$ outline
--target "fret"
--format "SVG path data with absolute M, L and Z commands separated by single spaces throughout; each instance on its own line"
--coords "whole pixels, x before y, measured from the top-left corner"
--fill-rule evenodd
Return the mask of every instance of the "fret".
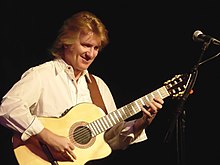
M 91 129 L 92 137 L 93 137 L 97 136 L 96 135 L 90 122 L 87 126 L 87 129 L 88 127 L 90 131 Z
M 94 122 L 90 123 L 90 124 L 92 127 L 92 129 L 94 133 L 95 134 L 96 134 L 97 136 L 98 132 L 94 124 Z
M 159 97 L 162 98 L 163 98 L 161 94 L 159 89 L 155 90 L 157 91 Z
M 136 101 L 139 106 L 140 107 L 141 107 L 145 104 L 142 102 L 142 99 L 139 99 Z
M 149 101 L 153 100 L 154 96 L 151 92 L 150 94 L 147 95 Z
M 139 111 L 139 107 L 136 102 L 135 100 L 132 104 L 133 106 L 133 111 L 131 111 L 135 113 L 132 113 L 132 115 L 137 113 L 138 109 Z
M 170 95 L 165 86 L 164 86 L 159 89 L 163 99 L 164 98 L 165 98 L 169 96 Z
M 149 103 L 149 99 L 146 94 L 144 97 L 142 97 L 144 104 L 145 106 L 147 102 L 148 103 Z
M 150 101 L 152 98 L 152 101 L 155 97 L 154 95 L 155 93 L 156 92 L 151 92 L 150 94 L 151 98 Z
M 131 105 L 130 112 L 130 116 L 131 116 L 135 114 L 136 106 L 133 101 L 130 105 Z
M 100 119 L 96 120 L 97 122 L 98 129 L 99 127 L 100 129 L 99 128 L 101 134 L 102 130 L 103 132 L 104 130 L 100 121 Z
M 122 107 L 117 111 L 119 111 L 124 121 L 125 118 L 126 120 L 126 114 L 124 110 L 124 107 Z
M 144 107 L 145 103 L 144 100 L 143 102 L 144 97 L 142 97 L 139 99 Z
M 102 118 L 107 127 L 107 129 L 111 127 L 110 126 L 107 119 L 106 120 L 107 116 L 105 116 L 103 117 Z
M 138 111 L 142 108 L 141 107 L 139 104 L 138 100 L 134 101 L 134 102 L 137 108 L 136 109 L 135 113 L 140 112 Z
M 127 116 L 130 117 L 132 115 L 131 112 L 132 107 L 132 103 L 129 103 L 127 106 Z
M 156 91 L 152 92 L 153 99 L 154 98 L 156 98 L 160 96 L 157 92 L 158 91 Z
M 117 123 L 121 120 L 119 120 L 117 115 L 116 114 L 117 111 L 114 111 L 112 114 L 114 115 L 114 119 L 118 120 L 115 122 Z
M 106 116 L 106 118 L 110 127 L 114 125 L 113 124 L 110 117 L 110 114 Z
M 99 125 L 97 124 L 97 120 L 93 122 L 98 133 L 98 134 L 102 132 L 101 131 Z
M 101 126 L 105 129 L 103 130 L 107 130 L 107 126 L 105 124 L 104 117 L 103 117 L 99 119 L 101 124 L 103 125 Z
M 116 112 L 119 119 L 119 121 L 123 121 L 124 117 L 123 119 L 122 115 L 118 109 Z
M 113 124 L 116 124 L 117 123 L 114 118 L 112 114 L 113 114 L 113 112 L 109 114 L 110 117 L 113 122 Z
M 127 110 L 128 112 L 128 107 L 127 106 L 123 106 L 122 108 L 126 119 L 127 118 L 129 117 Z

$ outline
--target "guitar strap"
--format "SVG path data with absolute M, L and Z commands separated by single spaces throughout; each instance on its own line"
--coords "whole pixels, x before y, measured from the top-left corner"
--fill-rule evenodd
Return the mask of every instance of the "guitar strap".
M 87 80 L 88 87 L 90 91 L 91 96 L 93 103 L 102 109 L 105 113 L 106 115 L 107 113 L 107 111 L 102 97 L 96 81 L 92 74 L 89 74 L 91 80 L 90 82 Z

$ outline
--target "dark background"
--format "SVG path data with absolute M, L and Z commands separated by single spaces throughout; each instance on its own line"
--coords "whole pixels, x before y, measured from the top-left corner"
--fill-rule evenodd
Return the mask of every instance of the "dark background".
M 109 31 L 110 43 L 100 54 L 89 70 L 93 73 L 103 78 L 110 87 L 118 107 L 122 106 L 162 86 L 164 82 L 170 79 L 175 75 L 183 73 L 189 73 L 200 57 L 202 52 L 203 43 L 192 41 L 192 35 L 195 30 L 200 30 L 204 33 L 220 39 L 220 19 L 218 1 L 211 0 L 203 2 L 199 1 L 186 2 L 182 1 L 177 2 L 139 1 L 88 1 L 84 0 L 64 1 L 0 1 L 0 41 L 1 45 L 0 66 L 0 97 L 4 95 L 20 77 L 25 70 L 50 59 L 47 49 L 55 38 L 58 30 L 64 20 L 76 12 L 83 10 L 88 10 L 96 14 L 104 23 Z M 220 84 L 219 57 L 199 66 L 199 73 L 193 89 L 194 93 L 188 97 L 184 106 L 185 117 L 179 117 L 185 121 L 180 127 L 173 130 L 169 140 L 165 141 L 165 137 L 172 121 L 176 122 L 174 118 L 179 105 L 179 99 L 166 98 L 164 106 L 148 129 L 148 140 L 130 147 L 126 150 L 114 152 L 106 158 L 94 162 L 94 164 L 121 164 L 126 160 L 131 164 L 137 163 L 148 164 L 192 165 L 201 163 L 206 164 L 218 164 L 219 160 L 219 139 L 218 135 L 219 125 L 218 120 Z M 0 127 L 0 159 L 12 165 L 16 163 L 11 146 L 11 133 L 4 128 Z M 220 47 L 210 44 L 202 59 L 204 60 L 219 54 Z M 179 154 L 183 154 L 183 160 L 179 159 Z M 182 143 L 177 140 L 184 139 Z M 177 136 L 180 132 L 183 136 Z M 182 147 L 176 144 L 184 144 Z

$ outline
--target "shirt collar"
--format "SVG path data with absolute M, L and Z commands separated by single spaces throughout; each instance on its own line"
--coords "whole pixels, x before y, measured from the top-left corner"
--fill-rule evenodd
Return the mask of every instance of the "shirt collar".
M 74 71 L 73 67 L 67 64 L 63 59 L 59 58 L 60 59 L 55 59 L 55 62 L 57 62 L 58 66 L 55 67 L 56 71 L 56 73 L 57 75 L 64 71 L 65 72 L 71 77 L 75 77 L 74 72 Z M 79 77 L 85 76 L 87 81 L 90 83 L 92 82 L 90 78 L 88 70 L 84 70 L 81 76 Z

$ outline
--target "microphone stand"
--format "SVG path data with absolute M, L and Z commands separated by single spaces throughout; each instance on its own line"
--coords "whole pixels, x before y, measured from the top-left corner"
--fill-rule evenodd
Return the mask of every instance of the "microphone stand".
M 167 132 L 166 133 L 164 141 L 165 143 L 169 143 L 167 142 L 170 141 L 171 135 L 175 127 L 176 133 L 176 143 L 177 161 L 177 165 L 186 165 L 186 158 L 185 131 L 185 122 L 186 112 L 184 108 L 185 103 L 189 95 L 192 90 L 196 80 L 198 73 L 198 68 L 201 63 L 202 65 L 201 61 L 206 50 L 211 42 L 212 39 L 210 39 L 209 42 L 204 42 L 202 49 L 202 51 L 197 63 L 194 65 L 189 75 L 188 85 L 187 85 L 185 90 L 182 96 L 179 101 L 180 101 L 175 112 L 174 117 L 171 121 Z

